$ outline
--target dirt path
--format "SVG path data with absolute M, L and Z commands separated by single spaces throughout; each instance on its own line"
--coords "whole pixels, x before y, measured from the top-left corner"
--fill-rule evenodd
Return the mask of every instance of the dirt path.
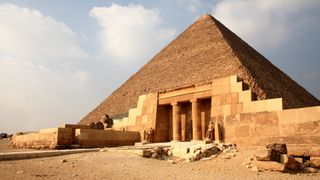
M 193 162 L 179 162 L 175 164 L 171 164 L 165 161 L 143 158 L 133 154 L 114 152 L 100 152 L 76 154 L 54 157 L 35 159 L 8 161 L 0 161 L 0 179 L 76 179 L 274 179 L 320 179 L 320 174 L 303 174 L 295 175 L 283 173 L 266 171 L 262 172 L 255 172 L 248 169 L 241 165 L 244 159 L 248 157 L 253 152 L 250 150 L 240 150 L 234 158 L 226 160 L 219 158 L 212 160 Z M 66 159 L 66 163 L 61 161 Z

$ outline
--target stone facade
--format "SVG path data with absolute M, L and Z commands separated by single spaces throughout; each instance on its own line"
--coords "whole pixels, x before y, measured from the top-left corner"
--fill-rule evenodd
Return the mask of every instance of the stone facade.
M 215 79 L 211 83 L 195 86 L 196 85 L 166 91 L 146 94 L 140 96 L 137 103 L 137 107 L 129 110 L 128 116 L 114 122 L 113 127 L 101 130 L 93 129 L 88 125 L 78 125 L 66 124 L 58 128 L 41 130 L 37 133 L 25 134 L 27 135 L 14 136 L 12 144 L 16 147 L 39 148 L 53 148 L 66 147 L 70 145 L 77 145 L 80 147 L 96 147 L 130 145 L 140 141 L 158 142 L 177 141 L 202 141 L 206 140 L 222 141 L 230 143 L 234 143 L 240 146 L 261 146 L 269 144 L 282 142 L 288 144 L 288 154 L 301 155 L 320 156 L 318 152 L 320 145 L 320 106 L 283 110 L 283 103 L 281 98 L 262 100 L 254 100 L 250 89 L 245 89 L 245 84 L 238 79 L 236 75 L 223 78 Z M 304 150 L 296 147 L 309 147 Z
M 224 78 L 216 79 L 209 84 L 197 86 L 191 86 L 173 90 L 145 95 L 139 97 L 138 105 L 134 112 L 140 113 L 130 113 L 133 110 L 129 110 L 129 116 L 116 124 L 115 128 L 120 129 L 128 129 L 141 132 L 150 127 L 154 129 L 154 142 L 171 141 L 192 141 L 205 140 L 209 122 L 215 124 L 214 140 L 218 141 L 221 140 L 226 142 L 235 143 L 241 146 L 259 146 L 277 142 L 284 142 L 289 144 L 288 147 L 293 147 L 298 144 L 304 144 L 309 146 L 316 147 L 320 145 L 320 133 L 319 129 L 320 117 L 320 106 L 283 110 L 283 103 L 281 98 L 262 100 L 254 100 L 250 89 L 244 90 L 243 82 L 239 82 L 237 76 L 232 76 Z M 140 121 L 145 113 L 136 109 L 148 109 L 147 105 L 151 109 L 145 121 Z M 130 118 L 130 122 L 126 121 Z M 150 103 L 140 102 L 145 101 Z

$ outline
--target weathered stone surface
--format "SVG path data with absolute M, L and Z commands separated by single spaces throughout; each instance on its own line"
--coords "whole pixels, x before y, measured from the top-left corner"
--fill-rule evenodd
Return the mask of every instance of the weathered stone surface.
M 291 156 L 288 156 L 288 159 L 286 163 L 285 164 L 285 169 L 294 170 L 292 171 L 297 171 L 301 170 L 302 166 L 302 164 L 295 160 L 295 158 Z
M 287 148 L 286 144 L 274 143 L 272 144 L 270 144 L 265 147 L 268 149 L 275 149 L 278 153 L 283 154 L 287 154 Z
M 149 157 L 147 158 L 151 157 L 152 153 L 151 154 L 151 150 L 143 150 L 143 155 L 141 156 L 145 157 Z
M 320 157 L 311 157 L 310 160 L 310 166 L 313 167 L 320 168 Z
M 282 172 L 285 170 L 285 165 L 277 162 L 271 161 L 254 161 L 252 164 L 253 167 L 256 167 L 260 169 L 269 170 L 277 171 Z
M 318 173 L 318 169 L 317 171 L 315 168 L 309 167 L 305 167 L 304 169 L 303 167 L 303 172 L 308 173 Z
M 280 163 L 285 164 L 288 162 L 288 155 L 286 154 L 281 154 L 280 157 Z

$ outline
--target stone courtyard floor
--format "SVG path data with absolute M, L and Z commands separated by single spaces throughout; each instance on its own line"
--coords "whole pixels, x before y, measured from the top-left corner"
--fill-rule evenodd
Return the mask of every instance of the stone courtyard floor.
M 242 164 L 246 158 L 250 156 L 255 151 L 246 149 L 240 149 L 236 156 L 230 159 L 223 159 L 218 156 L 215 160 L 211 160 L 191 162 L 185 162 L 179 161 L 175 164 L 168 163 L 167 161 L 148 158 L 143 158 L 135 154 L 123 152 L 112 151 L 108 151 L 65 155 L 60 156 L 21 160 L 4 161 L 0 161 L 0 179 L 270 179 L 274 180 L 279 179 L 320 179 L 320 174 L 292 174 L 268 171 L 256 172 L 246 168 Z

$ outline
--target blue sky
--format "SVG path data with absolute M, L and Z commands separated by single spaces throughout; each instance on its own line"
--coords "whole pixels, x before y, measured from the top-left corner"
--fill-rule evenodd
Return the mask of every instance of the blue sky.
M 64 123 L 76 123 L 149 60 L 167 44 L 183 31 L 204 13 L 210 13 L 266 57 L 274 64 L 304 87 L 319 99 L 320 95 L 320 50 L 319 46 L 320 38 L 320 1 L 314 0 L 267 0 L 210 0 L 206 1 L 198 0 L 127 1 L 95 0 L 22 0 L 0 0 L 0 122 L 0 132 L 30 131 L 50 127 L 55 127 Z

